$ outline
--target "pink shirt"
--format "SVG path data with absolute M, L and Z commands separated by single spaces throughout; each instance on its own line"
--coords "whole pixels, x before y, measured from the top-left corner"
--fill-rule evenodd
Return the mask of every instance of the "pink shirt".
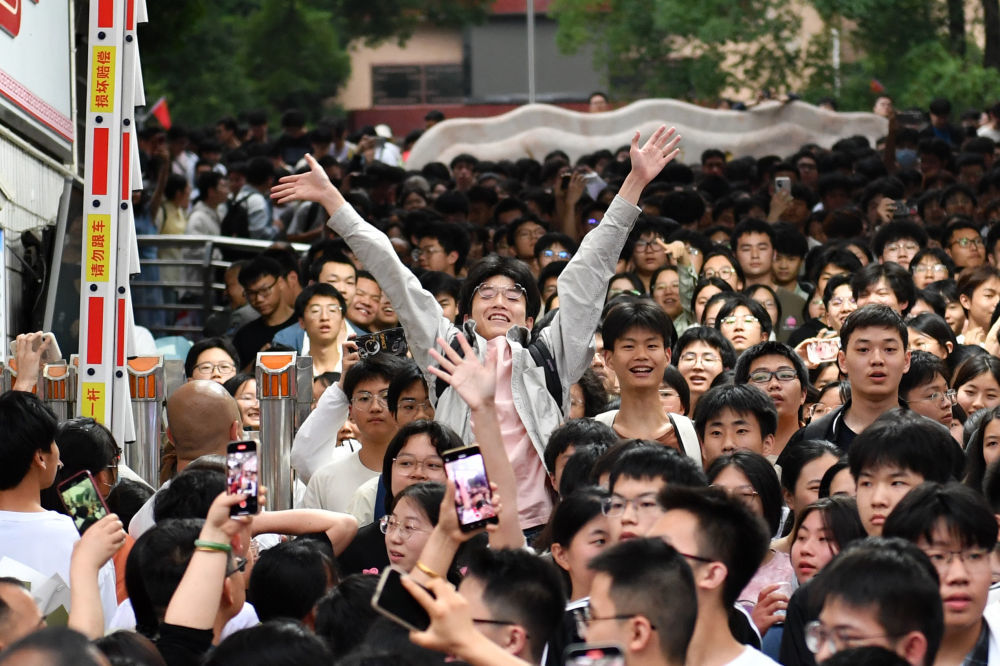
M 502 436 L 507 456 L 512 465 L 517 483 L 517 495 L 520 528 L 526 529 L 545 524 L 549 519 L 553 506 L 547 487 L 547 476 L 543 462 L 533 445 L 514 405 L 511 385 L 512 367 L 512 353 L 506 337 L 499 336 L 487 341 L 487 348 L 493 347 L 497 348 L 497 384 L 495 401 Z

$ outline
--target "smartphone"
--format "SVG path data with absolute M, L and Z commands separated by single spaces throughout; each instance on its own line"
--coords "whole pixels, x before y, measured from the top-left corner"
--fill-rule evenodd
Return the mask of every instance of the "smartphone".
M 92 525 L 110 513 L 108 508 L 100 494 L 94 479 L 89 471 L 83 470 L 59 484 L 58 489 L 59 496 L 68 514 L 73 520 L 78 531 L 81 535 Z
M 455 503 L 460 529 L 464 532 L 474 531 L 490 523 L 497 524 L 498 518 L 493 504 L 492 495 L 483 457 L 478 446 L 470 446 L 446 451 L 442 456 L 449 481 L 455 487 Z
M 563 662 L 565 666 L 625 666 L 624 652 L 620 646 L 612 644 L 571 644 L 565 649 Z
M 357 346 L 360 358 L 367 358 L 382 353 L 386 353 L 405 358 L 408 348 L 403 327 L 398 327 L 374 333 L 357 336 L 354 340 Z
M 775 177 L 775 192 L 786 192 L 791 193 L 791 179 L 788 177 Z
M 561 176 L 561 187 L 563 191 L 567 190 L 570 184 L 571 177 L 571 173 L 566 173 Z
M 230 442 L 227 446 L 227 494 L 246 494 L 246 498 L 238 504 L 231 506 L 230 513 L 231 516 L 258 514 L 259 466 L 256 441 L 251 440 Z
M 904 201 L 895 201 L 893 205 L 893 218 L 897 220 L 905 220 L 909 218 L 910 214 L 910 210 Z
M 419 603 L 402 585 L 401 579 L 406 572 L 392 564 L 383 572 L 371 601 L 372 607 L 378 612 L 401 625 L 413 631 L 424 631 L 430 626 L 430 620 L 428 613 Z
M 41 358 L 41 364 L 46 364 L 55 363 L 63 360 L 61 351 L 54 335 L 51 331 L 43 334 L 42 339 L 37 341 L 34 346 L 34 351 L 37 351 L 43 340 L 48 340 L 48 345 Z M 9 352 L 11 358 L 15 358 L 17 351 L 17 341 L 16 339 L 9 342 Z
M 808 359 L 811 363 L 816 364 L 836 360 L 841 346 L 839 337 L 822 339 L 815 339 L 807 344 L 806 351 Z

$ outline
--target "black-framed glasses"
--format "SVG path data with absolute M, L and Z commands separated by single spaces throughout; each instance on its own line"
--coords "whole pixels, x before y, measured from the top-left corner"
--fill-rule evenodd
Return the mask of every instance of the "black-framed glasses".
M 424 254 L 431 255 L 438 253 L 444 252 L 443 248 L 435 247 L 429 247 L 425 248 L 417 248 L 412 250 L 411 254 L 414 260 L 419 260 Z
M 514 284 L 513 286 L 503 287 L 484 283 L 479 285 L 475 288 L 473 294 L 478 293 L 481 298 L 488 301 L 495 298 L 502 292 L 505 299 L 510 302 L 517 302 L 523 299 L 526 294 L 525 288 L 519 284 Z
M 645 614 L 639 613 L 622 613 L 605 617 L 600 617 L 593 614 L 591 607 L 589 604 L 573 611 L 574 620 L 577 626 L 577 631 L 581 636 L 585 636 L 588 627 L 592 622 L 607 621 L 621 621 L 630 619 Z M 651 629 L 655 630 L 657 626 L 650 624 Z
M 635 251 L 642 252 L 654 252 L 662 249 L 659 239 L 652 239 L 648 240 L 637 240 L 634 246 Z
M 265 298 L 269 295 L 272 289 L 276 286 L 278 279 L 276 278 L 270 285 L 256 289 L 244 289 L 243 293 L 247 301 L 251 301 L 258 297 Z
M 630 504 L 634 507 L 637 513 L 646 513 L 659 512 L 659 506 L 657 502 L 655 493 L 646 493 L 632 499 L 628 499 L 618 495 L 614 495 L 604 498 L 601 503 L 602 512 L 607 516 L 612 518 L 622 516 L 625 512 Z
M 984 247 L 985 244 L 982 238 L 978 237 L 969 238 L 967 237 L 952 240 L 951 245 L 958 245 L 964 249 L 971 245 L 977 247 Z
M 220 374 L 225 374 L 236 371 L 236 367 L 234 363 L 227 361 L 223 361 L 218 363 L 206 362 L 200 363 L 194 366 L 195 371 L 203 375 L 208 375 L 217 370 Z
M 825 646 L 828 654 L 832 655 L 839 651 L 856 647 L 860 647 L 862 642 L 884 638 L 896 638 L 890 634 L 881 634 L 861 636 L 851 635 L 847 628 L 838 628 L 830 629 L 826 627 L 817 619 L 805 625 L 805 642 L 808 649 L 814 654 L 819 654 Z
M 748 379 L 751 383 L 758 384 L 766 384 L 770 382 L 772 378 L 777 378 L 779 382 L 785 383 L 798 379 L 798 374 L 794 369 L 789 367 L 781 367 L 774 371 L 764 369 L 760 369 L 752 372 L 748 375 Z

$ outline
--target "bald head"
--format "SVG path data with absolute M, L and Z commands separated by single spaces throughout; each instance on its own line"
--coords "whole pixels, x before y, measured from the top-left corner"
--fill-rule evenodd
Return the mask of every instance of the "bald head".
M 174 445 L 180 468 L 202 455 L 213 454 L 225 454 L 227 443 L 239 438 L 242 427 L 238 405 L 233 397 L 217 382 L 206 380 L 194 380 L 181 385 L 167 401 L 168 437 Z

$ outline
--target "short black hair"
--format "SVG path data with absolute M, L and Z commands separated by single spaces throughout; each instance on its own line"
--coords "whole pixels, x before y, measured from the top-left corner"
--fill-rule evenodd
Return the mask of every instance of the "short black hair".
M 981 375 L 989 373 L 1000 384 L 1000 358 L 987 354 L 977 354 L 966 359 L 955 369 L 950 385 L 953 389 L 957 389 L 966 383 Z
M 228 636 L 208 652 L 203 661 L 204 666 L 223 666 L 250 662 L 273 664 L 280 666 L 295 664 L 323 664 L 332 663 L 333 657 L 325 642 L 300 623 L 282 620 L 270 620 L 236 632 Z M 282 590 L 285 594 L 297 592 L 292 590 Z
M 711 388 L 703 395 L 696 405 L 694 417 L 696 431 L 700 440 L 704 440 L 705 430 L 708 422 L 724 410 L 728 409 L 738 414 L 752 414 L 758 423 L 762 439 L 777 432 L 778 415 L 771 398 L 757 387 L 745 384 L 732 385 L 726 384 Z
M 157 635 L 168 604 L 187 567 L 194 550 L 194 542 L 201 531 L 204 521 L 199 519 L 184 519 L 159 522 L 137 539 L 127 558 L 125 577 L 128 595 L 132 603 L 136 619 L 136 631 L 150 638 Z
M 580 418 L 567 421 L 552 431 L 544 451 L 543 458 L 546 468 L 550 474 L 555 472 L 555 463 L 558 457 L 571 446 L 577 449 L 591 445 L 599 445 L 606 449 L 618 441 L 618 436 L 610 426 L 590 418 Z
M 653 301 L 640 299 L 633 302 L 622 302 L 615 305 L 609 310 L 601 325 L 601 331 L 604 348 L 613 351 L 616 341 L 630 330 L 637 328 L 657 334 L 662 337 L 665 350 L 671 350 L 676 341 L 676 331 L 670 317 Z
M 446 294 L 450 296 L 458 303 L 462 284 L 456 277 L 440 271 L 426 271 L 421 275 L 419 279 L 421 286 L 428 292 L 432 294 L 435 298 L 442 294 Z
M 696 342 L 702 342 L 717 349 L 725 369 L 731 368 L 736 364 L 737 354 L 732 345 L 717 329 L 704 326 L 692 326 L 683 332 L 674 347 L 670 363 L 675 366 L 679 365 L 680 356 L 686 348 Z
M 759 321 L 764 338 L 768 337 L 778 322 L 772 322 L 770 316 L 763 306 L 745 293 L 725 294 L 724 303 L 716 314 L 715 329 L 721 329 L 722 320 L 730 315 L 740 306 L 746 307 L 755 318 Z
M 739 594 L 753 577 L 768 551 L 771 539 L 763 520 L 754 514 L 739 500 L 731 497 L 723 490 L 716 488 L 695 488 L 670 483 L 659 493 L 658 502 L 664 511 L 679 510 L 692 514 L 698 522 L 698 536 L 699 552 L 693 554 L 723 563 L 728 570 L 722 592 L 722 604 L 728 608 L 735 603 Z
M 647 479 L 660 479 L 669 485 L 674 484 L 699 487 L 707 485 L 707 478 L 702 470 L 692 459 L 672 448 L 659 445 L 655 446 L 640 446 L 624 452 L 614 463 L 610 470 L 609 489 L 612 493 L 619 478 Z
M 682 407 L 685 414 L 690 410 L 690 389 L 686 381 L 676 366 L 668 365 L 664 369 L 662 383 L 665 383 L 677 392 Z
M 342 293 L 330 284 L 323 282 L 318 282 L 304 287 L 296 298 L 294 305 L 295 316 L 299 318 L 303 318 L 305 314 L 305 310 L 310 300 L 317 296 L 332 298 L 336 300 L 341 310 L 341 316 L 346 317 L 347 305 Z
M 541 296 L 535 279 L 528 266 L 518 259 L 496 255 L 489 255 L 481 260 L 471 267 L 463 284 L 459 304 L 459 320 L 471 315 L 472 303 L 475 291 L 485 280 L 498 275 L 506 276 L 525 289 L 526 305 L 526 316 L 532 318 L 537 317 L 541 304 Z
M 873 241 L 873 250 L 876 256 L 882 256 L 886 244 L 906 239 L 914 240 L 922 250 L 927 244 L 928 237 L 922 226 L 914 222 L 906 220 L 895 220 L 882 226 L 876 234 Z
M 937 572 L 925 554 L 911 542 L 898 538 L 870 537 L 851 544 L 829 563 L 815 578 L 810 598 L 822 599 L 824 604 L 834 598 L 854 608 L 876 608 L 878 620 L 887 635 L 901 637 L 912 631 L 920 631 L 927 640 L 926 664 L 932 664 L 944 632 L 943 608 Z
M 423 386 L 425 390 L 428 390 L 426 379 L 416 362 L 411 359 L 404 358 L 400 368 L 397 371 L 388 388 L 387 401 L 387 406 L 389 410 L 395 417 L 398 410 L 398 401 L 401 393 L 415 383 L 420 382 Z
M 903 311 L 908 310 L 915 303 L 915 285 L 911 274 L 901 266 L 893 262 L 882 264 L 872 262 L 854 274 L 851 280 L 851 286 L 854 297 L 858 299 L 865 291 L 874 287 L 880 280 L 884 279 L 892 290 Z
M 953 472 L 956 443 L 946 428 L 908 410 L 900 408 L 892 408 L 884 413 L 853 440 L 848 452 L 850 470 L 855 479 L 859 479 L 862 473 L 887 466 L 894 466 L 920 475 L 924 481 L 946 482 L 953 479 Z
M 907 327 L 934 338 L 944 349 L 949 342 L 953 351 L 959 346 L 954 332 L 942 316 L 932 312 L 923 312 L 906 320 Z M 946 379 L 950 376 L 946 370 L 945 375 Z
M 905 322 L 899 314 L 888 306 L 877 304 L 869 304 L 854 311 L 848 316 L 841 327 L 840 336 L 842 349 L 847 349 L 852 335 L 857 329 L 873 327 L 895 330 L 899 334 L 903 349 L 908 346 L 908 332 Z
M 750 367 L 752 362 L 764 356 L 773 355 L 780 356 L 786 359 L 795 370 L 803 392 L 807 391 L 810 385 L 808 371 L 800 356 L 789 346 L 778 341 L 765 340 L 745 350 L 739 357 L 734 368 L 734 381 L 739 384 L 744 384 L 749 381 Z
M 922 538 L 929 544 L 933 543 L 933 534 L 943 521 L 945 529 L 956 536 L 962 548 L 977 547 L 992 551 L 997 542 L 998 524 L 992 509 L 982 494 L 967 486 L 955 482 L 944 484 L 925 482 L 907 493 L 898 503 L 886 519 L 883 528 L 883 535 L 887 537 L 899 537 L 915 543 Z
M 352 397 L 357 384 L 368 379 L 379 378 L 390 384 L 396 375 L 404 366 L 404 361 L 392 355 L 384 353 L 362 359 L 349 368 L 344 377 L 343 390 L 349 401 Z
M 309 265 L 309 279 L 314 282 L 318 281 L 323 267 L 327 263 L 333 263 L 346 265 L 351 267 L 356 276 L 357 270 L 355 266 L 347 256 L 338 250 L 330 248 L 324 248 L 319 256 Z
M 656 630 L 661 654 L 671 663 L 684 663 L 697 618 L 697 600 L 692 572 L 682 555 L 660 538 L 637 538 L 617 544 L 597 555 L 588 565 L 591 570 L 607 574 L 611 579 L 609 594 L 617 613 L 641 613 Z
M 469 235 L 465 228 L 459 224 L 433 220 L 419 227 L 414 235 L 418 243 L 425 238 L 432 238 L 437 240 L 446 254 L 455 252 L 458 256 L 454 266 L 456 271 L 460 271 L 463 267 L 470 248 L 470 240 Z
M 479 549 L 472 552 L 468 562 L 467 574 L 481 582 L 483 586 L 482 600 L 496 619 L 514 622 L 525 628 L 532 658 L 536 663 L 540 661 L 544 647 L 561 624 L 565 608 L 566 597 L 561 578 L 555 566 L 526 551 L 518 549 Z
M 284 278 L 288 273 L 277 260 L 269 256 L 259 255 L 240 271 L 238 282 L 246 289 L 262 278 L 265 277 Z
M 0 468 L 0 490 L 9 490 L 18 486 L 29 472 L 35 455 L 37 451 L 49 452 L 56 437 L 58 422 L 52 411 L 37 397 L 30 393 L 12 390 L 0 396 L 0 430 L 4 435 L 0 440 L 0 458 L 5 462 Z
M 316 608 L 315 633 L 325 641 L 336 659 L 340 659 L 345 656 L 355 647 L 363 642 L 368 628 L 381 616 L 370 604 L 377 586 L 379 578 L 371 575 L 353 574 L 347 576 L 318 602 Z
M 780 483 L 782 487 L 790 493 L 794 493 L 798 480 L 805 465 L 827 454 L 839 458 L 843 452 L 834 444 L 825 440 L 804 440 L 789 443 L 778 456 L 775 464 L 781 469 Z
M 439 456 L 446 451 L 464 446 L 461 437 L 447 425 L 433 420 L 418 419 L 400 427 L 387 446 L 383 456 L 382 475 L 382 482 L 386 490 L 384 508 L 387 515 L 391 513 L 395 503 L 395 496 L 399 494 L 402 489 L 392 487 L 392 467 L 395 459 L 413 436 L 426 435 Z
M 301 538 L 278 544 L 261 552 L 253 568 L 247 588 L 247 600 L 252 603 L 261 621 L 284 619 L 303 621 L 331 584 L 335 584 L 338 580 L 331 552 L 315 539 Z
M 86 636 L 79 632 L 65 626 L 47 626 L 30 633 L 8 646 L 0 655 L 0 663 L 21 663 L 31 652 L 36 659 L 31 659 L 31 663 L 44 663 L 50 666 L 95 666 L 106 663 L 98 649 L 92 645 Z
M 765 521 L 771 535 L 777 535 L 781 521 L 783 504 L 780 481 L 774 467 L 764 456 L 748 450 L 738 450 L 732 453 L 720 456 L 712 462 L 706 472 L 710 484 L 727 468 L 736 467 L 746 476 L 761 501 Z
M 898 392 L 901 399 L 906 400 L 910 391 L 929 383 L 939 375 L 944 379 L 946 386 L 948 379 L 948 371 L 943 361 L 933 354 L 929 352 L 914 349 L 911 353 L 909 369 L 903 375 L 900 381 Z
M 990 496 L 985 487 L 989 484 L 987 467 L 983 452 L 986 427 L 989 423 L 1000 419 L 1000 407 L 992 407 L 976 412 L 980 417 L 976 428 L 966 445 L 966 463 L 964 479 L 965 484 L 977 491 L 981 491 Z M 998 492 L 998 500 L 1000 496 L 1000 474 L 993 474 L 997 478 L 993 482 L 994 489 Z M 998 507 L 997 513 L 1000 513 L 1000 507 Z
M 211 504 L 226 488 L 226 476 L 221 472 L 208 469 L 187 468 L 176 476 L 167 487 L 162 489 L 154 495 L 153 511 L 154 521 L 158 523 L 172 519 L 205 519 Z
M 234 364 L 237 368 L 241 367 L 239 356 L 237 351 L 230 340 L 225 337 L 211 337 L 196 342 L 189 350 L 185 358 L 184 368 L 186 378 L 192 378 L 197 360 L 201 353 L 209 349 L 218 348 L 226 352 L 233 360 Z
M 755 218 L 746 218 L 735 226 L 731 235 L 731 244 L 735 250 L 740 238 L 744 235 L 755 233 L 767 235 L 773 249 L 775 238 L 775 232 L 771 225 L 766 221 Z
M 772 225 L 775 232 L 775 236 L 773 242 L 774 249 L 777 254 L 792 256 L 802 258 L 806 256 L 809 249 L 808 240 L 805 235 L 792 225 L 785 223 L 779 223 Z

